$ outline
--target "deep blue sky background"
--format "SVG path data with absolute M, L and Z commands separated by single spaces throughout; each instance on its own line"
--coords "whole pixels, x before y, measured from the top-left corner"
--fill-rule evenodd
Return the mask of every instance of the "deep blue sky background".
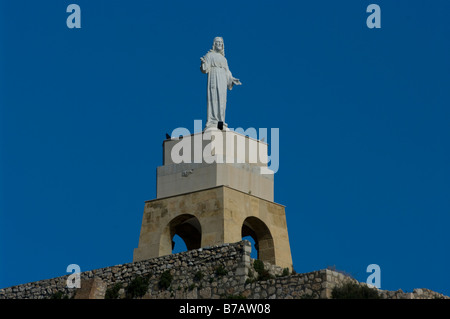
M 334 266 L 365 282 L 367 265 L 375 263 L 381 266 L 381 289 L 410 291 L 414 288 L 428 288 L 450 295 L 450 164 L 450 25 L 450 1 L 360 1 L 162 1 L 12 1 L 0 0 L 0 288 L 63 275 L 68 264 L 75 263 L 84 271 L 132 261 L 133 248 L 137 247 L 145 200 L 156 198 L 156 167 L 162 164 L 162 141 L 175 127 L 193 128 L 194 119 L 206 119 L 206 76 L 199 71 L 199 59 L 210 49 L 215 36 L 224 36 L 226 54 L 232 73 L 244 83 L 228 94 L 227 121 L 231 127 L 280 128 L 280 167 L 275 176 L 275 201 L 285 206 L 295 271 L 306 272 Z M 66 7 L 72 2 L 81 5 L 81 29 L 66 28 Z M 380 4 L 382 29 L 368 29 L 366 7 L 371 3 Z

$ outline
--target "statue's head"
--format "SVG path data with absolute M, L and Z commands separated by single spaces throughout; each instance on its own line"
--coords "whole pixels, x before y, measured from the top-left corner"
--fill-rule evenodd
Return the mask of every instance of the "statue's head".
M 224 45 L 223 38 L 221 37 L 215 37 L 214 40 L 212 50 L 223 55 L 224 55 Z

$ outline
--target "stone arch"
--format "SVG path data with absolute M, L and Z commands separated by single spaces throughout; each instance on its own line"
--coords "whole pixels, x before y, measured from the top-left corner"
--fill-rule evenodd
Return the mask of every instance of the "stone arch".
M 250 216 L 245 219 L 242 226 L 241 235 L 243 237 L 250 236 L 254 239 L 255 243 L 255 247 L 257 250 L 257 255 L 259 260 L 270 262 L 271 264 L 275 264 L 275 250 L 273 238 L 269 229 L 265 223 L 260 219 L 254 216 Z
M 185 243 L 188 250 L 197 249 L 201 247 L 201 240 L 202 234 L 201 225 L 197 217 L 193 215 L 189 214 L 181 214 L 172 219 L 163 230 L 161 234 L 160 241 L 159 250 L 159 256 L 168 255 L 172 253 L 173 245 L 174 244 L 172 240 L 175 235 L 177 235 L 182 238 Z

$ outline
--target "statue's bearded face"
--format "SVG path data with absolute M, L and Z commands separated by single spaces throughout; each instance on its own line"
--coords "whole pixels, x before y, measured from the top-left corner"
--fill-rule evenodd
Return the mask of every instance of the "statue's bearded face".
M 220 38 L 216 38 L 214 41 L 214 47 L 215 51 L 222 51 L 223 49 L 224 44 L 222 39 Z

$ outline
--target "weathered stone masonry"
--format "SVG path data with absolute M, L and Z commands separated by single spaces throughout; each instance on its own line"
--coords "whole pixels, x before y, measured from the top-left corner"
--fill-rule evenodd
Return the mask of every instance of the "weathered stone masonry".
M 290 299 L 313 298 L 331 298 L 331 292 L 334 287 L 349 281 L 358 282 L 338 272 L 326 269 L 307 273 L 282 276 L 283 270 L 279 267 L 265 263 L 265 268 L 276 277 L 265 281 L 250 280 L 249 274 L 254 273 L 253 261 L 250 257 L 251 246 L 248 241 L 241 241 L 236 243 L 203 248 L 131 263 L 82 272 L 80 289 L 66 287 L 66 281 L 69 275 L 0 289 L 0 299 L 46 299 L 57 293 L 64 295 L 70 298 L 95 299 L 103 299 L 107 288 L 111 288 L 117 283 L 121 283 L 123 287 L 119 293 L 119 297 L 125 297 L 124 291 L 128 284 L 137 276 L 150 275 L 149 289 L 143 298 L 161 299 L 172 298 L 205 299 L 234 297 L 238 296 L 250 299 Z M 435 292 L 425 289 L 415 289 L 413 293 L 404 293 L 400 291 L 378 291 L 384 299 L 408 299 L 449 298 Z M 158 284 L 161 276 L 165 271 L 170 271 L 173 277 L 170 287 L 166 289 L 161 289 Z M 219 275 L 218 269 L 222 270 Z

